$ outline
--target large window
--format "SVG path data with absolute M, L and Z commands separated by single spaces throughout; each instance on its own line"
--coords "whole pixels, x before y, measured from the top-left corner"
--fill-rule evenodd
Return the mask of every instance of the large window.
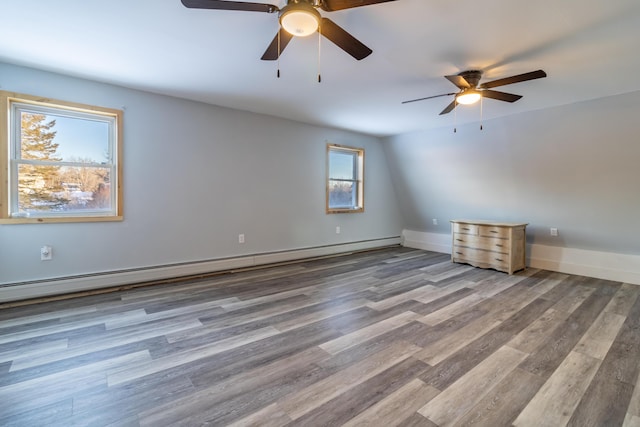
M 101 221 L 122 219 L 120 155 L 122 111 L 59 101 L 41 99 L 30 96 L 0 92 L 0 151 L 0 184 L 0 221 L 4 223 L 46 222 Z
M 351 213 L 364 211 L 364 150 L 360 149 L 329 144 L 327 146 L 327 176 L 326 199 L 326 207 L 327 213 Z

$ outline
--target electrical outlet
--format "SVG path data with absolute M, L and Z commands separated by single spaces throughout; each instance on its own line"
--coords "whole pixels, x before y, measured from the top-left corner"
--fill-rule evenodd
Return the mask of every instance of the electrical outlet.
M 435 218 L 433 219 L 432 220 L 433 225 L 438 225 L 438 220 Z
M 335 229 L 336 234 L 340 234 L 341 233 L 341 229 L 340 226 L 336 226 L 336 231 Z
M 245 243 L 245 235 L 243 234 L 239 234 L 238 237 L 238 243 L 241 244 Z
M 52 259 L 52 249 L 50 246 L 44 245 L 46 246 L 41 247 L 40 253 L 42 262 L 43 261 L 47 261 Z
M 558 236 L 558 229 L 556 228 L 550 228 L 550 235 L 553 236 Z

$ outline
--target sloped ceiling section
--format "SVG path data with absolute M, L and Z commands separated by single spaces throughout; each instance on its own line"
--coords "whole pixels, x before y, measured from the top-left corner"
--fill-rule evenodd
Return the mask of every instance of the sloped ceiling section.
M 549 77 L 503 88 L 524 98 L 513 104 L 486 99 L 481 110 L 485 119 L 640 90 L 637 72 L 640 67 L 640 3 L 636 0 L 580 0 L 523 2 L 498 0 L 473 1 L 401 0 L 327 13 L 322 12 L 372 49 L 374 54 L 358 62 L 324 38 L 319 47 L 318 37 L 296 38 L 291 42 L 278 62 L 282 77 L 276 78 L 277 62 L 259 60 L 278 28 L 277 15 L 267 13 L 187 9 L 177 0 L 114 0 L 101 2 L 33 0 L 0 2 L 0 61 L 42 69 L 85 78 L 325 126 L 336 127 L 379 136 L 385 136 L 479 120 L 481 111 L 477 106 L 457 108 L 455 114 L 437 115 L 451 101 L 445 97 L 402 106 L 404 100 L 456 91 L 443 76 L 469 69 L 482 69 L 486 81 L 543 68 Z M 286 1 L 270 0 L 271 4 L 283 7 Z M 318 71 L 322 76 L 322 83 L 317 82 Z

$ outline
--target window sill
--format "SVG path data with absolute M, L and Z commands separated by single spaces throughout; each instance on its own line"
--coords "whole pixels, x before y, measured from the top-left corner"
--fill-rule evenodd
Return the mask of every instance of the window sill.
M 123 216 L 88 216 L 84 217 L 81 216 L 77 217 L 35 217 L 26 218 L 22 217 L 10 218 L 0 218 L 0 225 L 21 224 L 55 223 L 73 223 L 96 222 L 112 222 L 123 221 Z
M 351 213 L 362 213 L 364 212 L 364 208 L 346 208 L 342 209 L 327 209 L 326 213 L 329 214 Z

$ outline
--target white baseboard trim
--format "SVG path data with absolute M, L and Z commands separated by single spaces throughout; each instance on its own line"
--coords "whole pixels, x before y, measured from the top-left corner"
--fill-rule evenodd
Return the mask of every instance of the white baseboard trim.
M 411 248 L 451 254 L 451 236 L 447 234 L 420 232 L 408 230 L 403 230 L 402 234 L 403 240 L 403 246 Z
M 548 246 L 547 245 L 528 245 L 529 263 L 532 267 L 565 273 L 585 276 L 640 285 L 640 256 L 624 254 Z
M 527 246 L 527 265 L 534 268 L 538 268 L 562 273 L 579 275 L 640 285 L 640 255 L 633 255 L 569 248 L 532 244 Z M 447 234 L 420 232 L 409 230 L 403 230 L 403 245 L 407 247 L 451 254 L 451 236 Z
M 309 258 L 337 255 L 401 244 L 401 237 L 390 237 L 342 244 L 332 245 L 278 252 L 257 254 L 237 257 L 161 266 L 118 271 L 17 283 L 4 284 L 0 286 L 0 302 L 17 301 L 92 290 L 191 276 L 261 266 L 278 263 L 296 261 Z

